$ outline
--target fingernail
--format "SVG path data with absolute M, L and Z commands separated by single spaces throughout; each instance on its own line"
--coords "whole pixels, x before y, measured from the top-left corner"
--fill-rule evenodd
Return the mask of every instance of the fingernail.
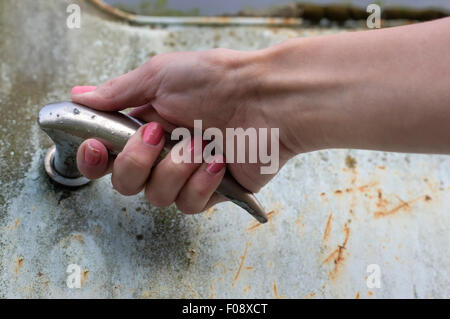
M 144 130 L 143 135 L 143 141 L 148 144 L 153 145 L 157 145 L 161 141 L 163 134 L 163 129 L 161 125 L 156 122 L 152 122 L 148 124 Z
M 96 165 L 100 162 L 101 158 L 101 155 L 100 150 L 96 149 L 90 142 L 88 142 L 85 148 L 84 158 L 85 162 L 89 164 L 90 165 Z
M 76 87 L 73 87 L 71 92 L 74 96 L 75 95 L 81 94 L 93 91 L 98 87 L 94 86 L 75 86 Z
M 221 156 L 216 156 L 211 163 L 209 163 L 207 167 L 207 171 L 211 174 L 216 174 L 222 170 L 225 166 L 226 164 L 223 157 Z

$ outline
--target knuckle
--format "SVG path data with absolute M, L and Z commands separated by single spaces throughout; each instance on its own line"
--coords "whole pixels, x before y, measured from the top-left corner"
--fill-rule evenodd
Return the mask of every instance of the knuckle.
M 148 170 L 151 165 L 148 160 L 141 156 L 136 152 L 122 152 L 120 153 L 119 153 L 115 161 L 115 165 L 122 166 L 126 168 L 132 167 L 135 169 L 139 170 L 144 171 Z
M 165 165 L 165 168 L 168 168 L 171 175 L 176 176 L 184 177 L 185 176 L 189 176 L 197 165 L 193 163 L 176 163 L 172 161 L 173 160 L 169 158 L 170 163 L 167 164 L 169 165 Z
M 239 65 L 239 62 L 238 55 L 234 54 L 234 51 L 229 49 L 223 48 L 214 48 L 209 51 L 205 51 L 209 53 L 208 58 L 209 62 L 215 65 L 217 65 L 225 67 L 233 68 Z
M 203 198 L 210 197 L 211 193 L 210 189 L 209 189 L 208 185 L 202 185 L 199 183 L 200 184 L 196 184 L 192 185 L 192 192 L 194 192 L 198 198 Z
M 114 99 L 117 94 L 117 90 L 115 88 L 117 84 L 118 79 L 116 78 L 114 78 L 109 80 L 101 86 L 101 90 L 99 90 L 99 91 L 103 97 L 103 98 L 108 99 Z
M 154 56 L 145 63 L 142 68 L 144 80 L 149 80 L 151 79 L 167 65 L 168 59 L 168 53 L 164 54 L 159 54 Z

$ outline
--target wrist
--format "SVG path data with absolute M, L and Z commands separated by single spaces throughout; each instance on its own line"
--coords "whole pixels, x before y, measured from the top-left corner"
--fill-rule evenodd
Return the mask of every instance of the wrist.
M 266 113 L 270 115 L 272 125 L 277 125 L 280 129 L 280 140 L 293 154 L 297 154 L 321 149 L 335 147 L 335 140 L 333 136 L 338 118 L 335 113 L 339 106 L 339 95 L 347 84 L 343 80 L 345 76 L 337 72 L 330 73 L 330 68 L 326 66 L 329 62 L 318 55 L 324 50 L 322 41 L 306 39 L 293 39 L 257 52 L 260 56 L 259 61 L 255 66 L 258 70 L 257 90 L 260 96 L 264 97 L 264 101 L 270 101 L 265 105 Z
M 366 128 L 371 121 L 370 116 L 366 107 L 366 94 L 372 95 L 374 90 L 368 90 L 365 86 L 384 76 L 370 65 L 373 58 L 367 57 L 367 51 L 364 47 L 360 37 L 346 32 L 345 34 L 307 38 L 292 39 L 270 48 L 263 50 L 265 57 L 264 67 L 265 71 L 261 77 L 260 84 L 262 92 L 271 91 L 278 102 L 273 104 L 272 110 L 279 114 L 275 118 L 281 117 L 287 142 L 295 154 L 329 148 L 345 148 L 368 144 L 366 140 L 371 133 Z M 375 55 L 377 50 L 372 50 Z
M 346 142 L 344 138 L 347 129 L 343 123 L 349 120 L 344 109 L 350 105 L 342 104 L 344 95 L 349 94 L 351 88 L 359 79 L 348 67 L 340 68 L 340 57 L 336 57 L 328 48 L 329 38 L 318 37 L 287 40 L 280 44 L 263 50 L 242 52 L 229 50 L 224 50 L 222 62 L 227 74 L 233 74 L 228 82 L 236 82 L 240 100 L 245 100 L 250 113 L 255 115 L 253 121 L 255 126 L 259 127 L 265 125 L 272 128 L 279 128 L 280 136 L 280 147 L 286 150 L 287 157 L 293 156 L 297 154 L 326 148 L 345 147 Z

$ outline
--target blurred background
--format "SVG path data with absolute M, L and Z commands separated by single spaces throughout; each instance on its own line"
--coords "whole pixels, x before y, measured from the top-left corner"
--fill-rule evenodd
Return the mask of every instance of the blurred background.
M 261 13 L 266 14 L 283 6 L 289 8 L 294 3 L 304 6 L 310 9 L 321 7 L 339 6 L 346 7 L 351 6 L 365 8 L 372 3 L 378 4 L 383 8 L 389 8 L 398 10 L 403 9 L 408 12 L 407 8 L 420 9 L 450 9 L 450 1 L 446 0 L 346 0 L 336 1 L 324 0 L 296 1 L 288 0 L 235 0 L 221 1 L 199 0 L 188 1 L 180 0 L 106 0 L 105 2 L 121 9 L 131 12 L 146 15 L 231 15 L 255 13 Z M 289 11 L 285 10 L 284 15 Z

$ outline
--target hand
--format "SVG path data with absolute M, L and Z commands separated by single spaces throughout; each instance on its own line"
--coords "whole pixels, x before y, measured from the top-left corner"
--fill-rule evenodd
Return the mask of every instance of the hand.
M 112 171 L 112 183 L 118 191 L 127 195 L 135 194 L 145 187 L 147 199 L 156 206 L 166 206 L 175 201 L 183 212 L 198 212 L 222 199 L 212 195 L 225 172 L 218 156 L 214 169 L 204 164 L 175 164 L 169 155 L 151 171 L 152 165 L 164 142 L 163 137 L 158 141 L 162 127 L 169 132 L 178 126 L 192 128 L 195 120 L 203 120 L 203 128 L 216 127 L 224 133 L 226 128 L 279 128 L 279 168 L 295 154 L 326 148 L 357 148 L 392 151 L 450 153 L 449 135 L 450 101 L 448 86 L 450 79 L 448 50 L 450 36 L 450 17 L 431 22 L 372 31 L 366 31 L 288 40 L 278 45 L 259 51 L 243 52 L 221 49 L 198 52 L 173 53 L 156 56 L 137 69 L 110 81 L 92 91 L 92 87 L 75 87 L 72 96 L 73 101 L 98 109 L 110 111 L 134 107 L 130 115 L 151 123 L 140 129 L 130 140 L 121 154 L 110 165 L 105 146 L 97 141 L 91 140 L 81 144 L 78 155 L 79 170 L 89 178 L 98 178 Z M 226 167 L 240 184 L 253 192 L 257 192 L 273 175 L 260 174 L 261 163 L 229 163 Z
M 145 189 L 146 198 L 153 205 L 163 207 L 175 202 L 180 210 L 186 213 L 198 213 L 224 199 L 213 193 L 220 183 L 225 172 L 225 164 L 220 163 L 223 158 L 219 153 L 212 164 L 178 163 L 173 162 L 171 156 L 167 156 L 156 167 L 152 167 L 164 144 L 163 129 L 170 132 L 177 126 L 192 128 L 195 120 L 202 119 L 203 128 L 216 127 L 225 132 L 225 128 L 264 128 L 279 127 L 283 124 L 273 120 L 278 118 L 273 115 L 274 105 L 261 102 L 256 79 L 259 72 L 255 65 L 259 58 L 258 52 L 249 53 L 220 49 L 201 52 L 172 53 L 156 56 L 140 67 L 126 74 L 113 79 L 98 87 L 75 87 L 72 92 L 72 101 L 100 110 L 117 111 L 130 107 L 134 107 L 130 115 L 149 123 L 140 128 L 130 139 L 121 153 L 114 159 L 108 158 L 106 147 L 96 140 L 91 139 L 84 142 L 79 148 L 77 160 L 80 173 L 91 179 L 97 179 L 111 172 L 113 187 L 123 195 L 134 195 Z M 262 164 L 258 162 L 253 164 L 241 163 L 228 164 L 228 169 L 238 182 L 249 190 L 256 192 L 271 179 L 272 175 L 262 175 L 259 170 Z M 293 155 L 280 140 L 280 167 Z M 281 137 L 284 133 L 280 127 Z

